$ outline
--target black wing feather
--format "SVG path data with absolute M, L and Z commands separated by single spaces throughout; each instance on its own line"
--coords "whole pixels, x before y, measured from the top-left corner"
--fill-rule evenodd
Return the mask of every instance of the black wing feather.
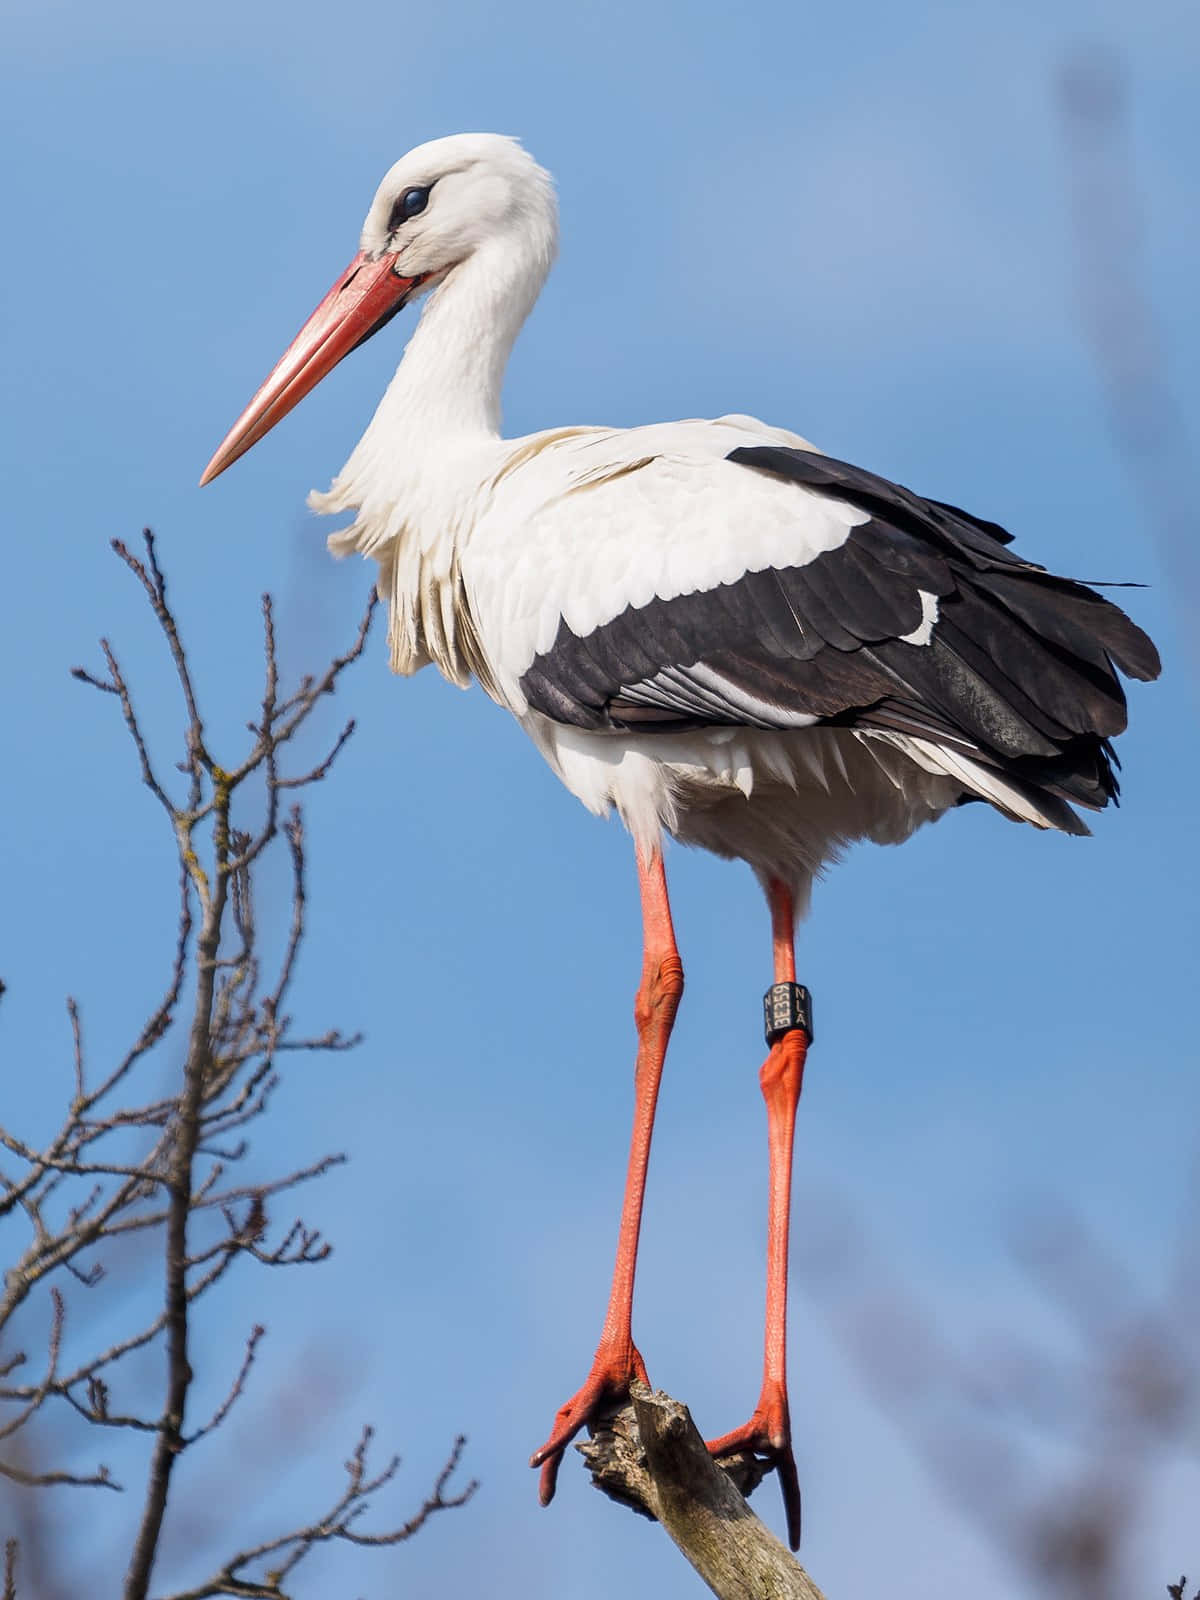
M 1013 554 L 1004 528 L 843 462 L 805 450 L 768 446 L 734 450 L 729 461 L 785 479 L 863 510 L 870 519 L 850 529 L 844 544 L 803 565 L 745 573 L 737 582 L 628 609 L 581 639 L 563 623 L 551 648 L 537 657 L 520 681 L 530 705 L 555 721 L 593 729 L 650 728 L 666 730 L 722 725 L 789 728 L 812 721 L 904 733 L 943 743 L 1003 772 L 1008 780 L 1040 795 L 1100 808 L 1117 792 L 1110 738 L 1125 726 L 1125 698 L 1115 669 L 1142 680 L 1157 676 L 1160 661 L 1152 642 L 1115 604 L 1083 584 L 1054 576 Z M 907 642 L 923 625 L 922 590 L 937 600 L 938 614 L 926 643 Z M 1068 808 L 1047 812 L 1069 827 Z

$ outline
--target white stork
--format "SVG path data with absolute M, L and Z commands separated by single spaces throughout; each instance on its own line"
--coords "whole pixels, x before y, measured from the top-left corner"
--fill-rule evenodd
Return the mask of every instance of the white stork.
M 333 366 L 420 294 L 423 314 L 372 422 L 328 492 L 309 497 L 314 509 L 354 516 L 328 543 L 336 555 L 358 551 L 378 561 L 393 670 L 407 675 L 430 663 L 460 687 L 474 679 L 521 723 L 567 788 L 599 815 L 615 807 L 634 839 L 644 920 L 644 961 L 637 1001 L 636 1109 L 612 1291 L 590 1374 L 533 1458 L 548 1503 L 566 1443 L 646 1370 L 631 1335 L 631 1307 L 644 1187 L 660 1074 L 683 984 L 662 863 L 663 834 L 749 863 L 764 886 L 773 924 L 774 982 L 766 1001 L 769 1054 L 759 1077 L 767 1106 L 770 1163 L 765 1358 L 761 1395 L 750 1420 L 709 1447 L 764 1453 L 778 1468 L 793 1548 L 801 1525 L 785 1375 L 788 1226 L 794 1120 L 811 1029 L 807 992 L 795 983 L 794 924 L 816 875 L 854 840 L 896 843 L 955 805 L 977 799 L 1038 828 L 1087 833 L 1071 802 L 1097 811 L 1118 795 L 1109 740 L 1125 727 L 1125 700 L 1115 671 L 1149 680 L 1160 668 L 1152 642 L 1108 599 L 1011 554 L 1002 528 L 824 455 L 800 437 L 742 415 L 623 429 L 573 425 L 510 440 L 501 435 L 500 387 L 513 341 L 539 293 L 556 252 L 557 220 L 552 180 L 513 139 L 477 133 L 419 145 L 387 172 L 369 208 L 357 253 L 223 441 L 200 481 L 208 482 L 270 430 Z

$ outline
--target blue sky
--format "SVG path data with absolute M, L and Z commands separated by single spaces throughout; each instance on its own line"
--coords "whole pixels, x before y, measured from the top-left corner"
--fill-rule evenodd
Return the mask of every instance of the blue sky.
M 1196 12 L 1184 3 L 758 5 L 744 18 L 706 0 L 577 6 L 354 7 L 8 0 L 4 10 L 5 356 L 4 813 L 0 1102 L 6 1125 L 38 1131 L 68 1070 L 62 996 L 78 995 L 96 1056 L 117 1048 L 153 1002 L 171 922 L 169 848 L 112 709 L 67 678 L 104 631 L 123 652 L 150 725 L 168 738 L 175 709 L 163 657 L 107 542 L 155 526 L 214 726 L 234 750 L 258 680 L 257 595 L 276 592 L 286 662 L 317 666 L 352 630 L 370 575 L 330 561 L 304 493 L 327 484 L 365 424 L 406 336 L 398 320 L 209 491 L 195 478 L 232 419 L 350 254 L 377 177 L 412 143 L 465 128 L 517 133 L 560 181 L 563 257 L 514 357 L 505 399 L 508 429 L 750 411 L 803 432 L 829 450 L 1009 525 L 1022 552 L 1070 574 L 1145 580 L 1128 604 L 1164 647 L 1165 680 L 1133 691 L 1122 810 L 1097 819 L 1093 841 L 1041 836 L 970 806 L 896 851 L 861 849 L 819 887 L 799 955 L 819 1016 L 798 1138 L 797 1263 L 850 1217 L 944 1338 L 968 1352 L 1047 1335 L 1047 1307 L 1011 1262 L 1006 1241 L 1030 1209 L 1069 1204 L 1120 1254 L 1147 1293 L 1167 1269 L 1195 1159 L 1195 690 L 1154 531 L 1118 456 L 1078 309 L 1054 71 L 1080 41 L 1107 42 L 1128 69 L 1145 276 L 1179 396 L 1190 401 L 1197 373 Z M 264 1377 L 243 1420 L 192 1469 L 201 1497 L 245 1459 L 250 1530 L 321 1505 L 361 1418 L 405 1454 L 401 1516 L 461 1428 L 480 1496 L 393 1555 L 332 1558 L 320 1573 L 338 1592 L 596 1597 L 620 1590 L 687 1597 L 699 1586 L 658 1533 L 601 1502 L 569 1463 L 555 1506 L 541 1513 L 524 1461 L 587 1368 L 606 1296 L 627 1134 L 638 931 L 629 843 L 579 809 L 497 709 L 434 678 L 390 679 L 381 636 L 340 697 L 361 731 L 310 811 L 313 922 L 299 1005 L 302 1021 L 365 1029 L 356 1057 L 292 1063 L 262 1167 L 343 1147 L 353 1161 L 304 1200 L 338 1248 L 317 1272 L 239 1278 L 204 1325 L 197 1368 L 203 1397 L 220 1391 L 244 1328 L 261 1318 L 293 1405 L 330 1413 L 278 1483 L 249 1450 L 282 1402 Z M 635 1329 L 652 1374 L 715 1433 L 742 1421 L 757 1391 L 766 1152 L 756 1075 L 769 929 L 748 872 L 676 850 L 668 860 L 688 987 L 667 1073 L 651 1176 Z M 857 1294 L 809 1272 L 795 1295 L 792 1380 L 810 1567 L 830 1595 L 1011 1596 L 1015 1577 L 943 1500 L 859 1380 L 845 1331 Z M 1194 1465 L 1156 1477 L 1137 1553 L 1143 1593 L 1196 1564 Z M 117 1549 L 135 1506 L 91 1502 L 97 1534 Z M 774 1487 L 758 1503 L 778 1526 Z

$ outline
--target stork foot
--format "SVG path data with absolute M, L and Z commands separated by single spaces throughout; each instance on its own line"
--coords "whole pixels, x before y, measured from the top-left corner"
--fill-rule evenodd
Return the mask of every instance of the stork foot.
M 786 1393 L 765 1390 L 754 1413 L 746 1424 L 706 1444 L 710 1454 L 716 1458 L 747 1451 L 766 1459 L 776 1472 L 784 1503 L 789 1546 L 794 1551 L 799 1548 L 801 1533 L 801 1497 L 797 1471 L 792 1449 L 790 1424 Z
M 621 1345 L 603 1343 L 598 1347 L 585 1384 L 557 1411 L 554 1427 L 548 1441 L 530 1457 L 530 1467 L 541 1468 L 539 1483 L 539 1500 L 544 1507 L 553 1500 L 559 1467 L 566 1447 L 583 1427 L 627 1398 L 631 1381 L 635 1378 L 649 1385 L 645 1364 L 632 1342 Z

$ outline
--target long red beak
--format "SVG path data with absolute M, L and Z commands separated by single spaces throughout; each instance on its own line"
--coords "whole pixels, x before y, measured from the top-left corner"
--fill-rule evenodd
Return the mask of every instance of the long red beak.
M 216 451 L 200 479 L 201 487 L 211 481 L 254 445 L 305 397 L 343 358 L 400 310 L 410 292 L 422 280 L 397 276 L 390 254 L 374 261 L 360 251 L 314 311 Z

